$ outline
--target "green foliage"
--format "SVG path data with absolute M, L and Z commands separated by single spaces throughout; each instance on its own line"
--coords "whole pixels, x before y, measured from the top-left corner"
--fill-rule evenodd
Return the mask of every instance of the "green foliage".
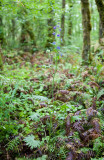
M 40 147 L 40 141 L 38 140 L 34 140 L 35 136 L 34 138 L 34 135 L 28 135 L 28 136 L 24 138 L 25 143 L 26 141 L 26 145 L 28 145 L 31 149 L 35 148 Z
M 38 117 L 40 116 L 39 113 L 32 113 L 32 115 L 30 115 L 30 119 L 32 120 L 39 121 L 40 118 Z
M 72 116 L 71 118 L 71 122 L 75 122 L 77 120 L 81 120 L 83 118 L 79 115 L 77 116 Z
M 35 95 L 34 94 L 33 98 L 41 101 L 48 101 L 48 98 L 43 96 Z
M 81 147 L 81 151 L 84 153 L 87 153 L 89 150 L 89 148 L 84 147 L 82 149 Z
M 25 151 L 21 149 L 25 142 L 28 147 L 27 147 L 36 157 L 45 159 L 45 156 L 42 157 L 45 153 L 49 159 L 53 159 L 61 157 L 61 159 L 66 159 L 69 149 L 66 148 L 67 143 L 69 136 L 72 141 L 72 144 L 75 138 L 75 142 L 80 141 L 80 135 L 78 130 L 80 130 L 80 126 L 85 127 L 85 133 L 91 127 L 86 125 L 83 126 L 82 121 L 86 120 L 88 124 L 91 123 L 87 121 L 91 115 L 87 115 L 87 109 L 92 106 L 93 97 L 95 96 L 98 98 L 96 102 L 98 111 L 97 116 L 100 120 L 102 135 L 104 134 L 103 127 L 103 113 L 101 113 L 101 109 L 103 109 L 103 104 L 102 100 L 103 94 L 103 88 L 98 89 L 97 87 L 93 88 L 91 87 L 89 82 L 91 82 L 90 78 L 91 69 L 87 78 L 83 79 L 82 74 L 85 69 L 79 66 L 71 64 L 61 62 L 57 64 L 57 71 L 55 79 L 54 88 L 54 102 L 51 96 L 52 90 L 52 74 L 49 78 L 47 73 L 56 68 L 51 65 L 50 67 L 45 67 L 43 64 L 31 69 L 30 64 L 29 64 L 19 69 L 19 64 L 8 65 L 4 65 L 4 74 L 0 75 L 0 88 L 1 86 L 0 95 L 0 106 L 2 106 L 0 109 L 0 123 L 2 124 L 0 127 L 0 137 L 1 135 L 0 144 L 6 143 L 5 147 L 9 154 L 12 152 L 16 152 L 18 158 L 20 153 L 24 156 Z M 93 145 L 93 149 L 96 153 L 99 149 L 99 153 L 96 157 L 100 158 L 102 156 L 103 145 L 100 139 L 97 141 L 90 141 Z M 86 154 L 92 148 L 78 146 L 78 153 L 81 151 Z M 66 136 L 66 133 L 70 131 L 74 133 L 72 135 Z M 37 155 L 37 150 L 43 154 L 41 155 Z M 71 71 L 73 77 L 66 77 L 69 76 Z M 30 156 L 32 160 L 37 158 Z M 69 115 L 70 122 L 67 120 Z M 22 159 L 27 159 L 28 155 L 27 156 Z M 96 78 L 95 72 L 93 75 Z M 17 136 L 21 134 L 23 136 Z M 77 121 L 79 123 L 76 125 Z
M 100 156 L 103 149 L 104 151 L 104 144 L 100 136 L 99 138 L 95 139 L 93 149 L 96 153 L 98 158 L 99 154 Z
M 91 158 L 91 160 L 103 160 L 104 158 Z
M 1 54 L 0 55 L 0 71 L 4 70 L 3 69 L 3 62 Z
M 97 95 L 97 99 L 99 99 L 103 94 L 104 96 L 104 89 L 103 89 L 99 91 Z
M 16 158 L 16 160 L 46 160 L 47 159 L 47 155 L 42 155 L 44 156 L 34 159 L 36 158 L 30 159 L 32 158 L 25 158 L 27 157 L 23 158 Z
M 17 136 L 19 137 L 16 137 L 9 142 L 8 142 L 7 146 L 7 150 L 9 150 L 14 151 L 12 150 L 17 151 L 19 152 L 18 144 L 20 143 L 20 139 L 19 138 L 21 137 Z
M 46 160 L 47 159 L 47 155 L 43 155 L 43 156 L 36 159 L 37 160 Z
M 5 48 L 17 48 L 22 45 L 24 45 L 25 44 L 20 44 L 21 35 L 23 27 L 22 27 L 24 24 L 24 28 L 23 33 L 25 33 L 27 45 L 26 43 L 25 47 L 26 49 L 30 48 L 33 52 L 37 51 L 37 47 L 39 49 L 46 50 L 45 46 L 48 38 L 48 31 L 47 33 L 49 26 L 48 21 L 49 19 L 53 19 L 54 24 L 51 25 L 56 25 L 58 24 L 56 23 L 61 21 L 61 15 L 63 11 L 61 7 L 61 1 L 57 1 L 55 4 L 55 0 L 52 1 L 48 0 L 31 2 L 30 0 L 15 1 L 11 1 L 9 4 L 7 0 L 3 0 L 2 3 L 1 10 L 1 14 L 3 21 L 3 25 L 5 25 L 4 29 L 3 29 L 5 34 L 4 35 L 6 40 L 6 44 Z M 81 6 L 78 0 L 76 1 L 66 1 L 65 16 L 66 20 L 65 21 L 65 43 L 70 51 L 71 53 L 76 52 L 80 53 L 82 48 L 82 17 L 80 12 L 81 8 Z M 98 30 L 99 18 L 97 10 L 95 3 L 95 1 L 90 1 L 91 7 L 91 15 L 92 13 L 91 19 L 92 27 L 91 38 L 93 41 L 98 39 Z M 35 35 L 34 36 L 34 40 L 33 39 L 31 39 L 31 35 Z M 34 46 L 32 46 L 33 42 L 35 40 L 36 46 L 35 44 Z M 29 46 L 33 47 L 31 49 Z M 53 11 L 51 14 L 51 10 Z M 8 14 L 8 19 L 7 17 Z
M 2 50 L 5 56 L 4 72 L 0 77 L 0 140 L 2 152 L 4 149 L 4 145 L 11 159 L 15 157 L 10 154 L 16 151 L 17 155 L 15 156 L 22 158 L 15 158 L 18 160 L 24 160 L 28 159 L 32 160 L 59 159 L 66 159 L 69 151 L 76 155 L 81 151 L 86 154 L 93 149 L 96 153 L 95 157 L 100 158 L 103 154 L 103 150 L 104 146 L 100 138 L 95 137 L 99 135 L 96 130 L 99 130 L 99 124 L 101 127 L 101 139 L 104 134 L 103 115 L 104 117 L 103 110 L 104 106 L 103 99 L 104 91 L 99 83 L 103 78 L 103 64 L 98 61 L 98 56 L 95 56 L 95 62 L 94 66 L 85 66 L 85 68 L 80 65 L 81 60 L 82 38 L 82 23 L 80 11 L 81 7 L 79 1 L 66 2 L 65 19 L 65 33 L 64 37 L 66 42 L 59 53 L 55 48 L 52 53 L 51 50 L 45 48 L 47 39 L 51 37 L 48 32 L 49 30 L 53 31 L 48 22 L 51 18 L 53 23 L 51 26 L 58 25 L 56 31 L 56 36 L 59 31 L 62 11 L 61 8 L 61 1 L 49 0 L 32 1 L 26 0 L 11 2 L 4 0 L 2 3 L 0 14 L 2 16 L 6 41 L 6 50 Z M 92 20 L 92 40 L 96 40 L 98 37 L 98 13 L 94 1 L 90 1 L 91 5 L 91 9 L 93 9 Z M 93 125 L 95 117 L 99 119 L 100 125 L 99 123 Z M 70 36 L 69 33 L 69 20 L 72 25 Z M 60 39 L 55 39 L 56 43 L 60 46 Z M 21 38 L 25 39 L 24 43 L 19 42 Z M 96 135 L 94 138 L 92 129 L 95 131 Z M 99 51 L 98 55 L 102 56 L 102 51 Z M 31 35 L 33 35 L 34 39 L 34 45 Z M 24 51 L 19 47 L 24 46 Z M 8 48 L 13 48 L 13 50 L 9 50 Z M 26 29 L 22 29 L 24 25 Z M 70 148 L 66 148 L 68 144 Z M 23 37 L 20 36 L 23 32 Z M 52 49 L 56 47 L 54 45 Z M 98 115 L 93 115 L 95 113 Z

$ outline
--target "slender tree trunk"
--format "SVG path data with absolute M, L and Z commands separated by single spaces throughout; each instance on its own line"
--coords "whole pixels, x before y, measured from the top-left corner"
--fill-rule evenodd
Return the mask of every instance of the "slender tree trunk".
M 53 19 L 54 15 L 53 6 L 53 2 L 50 2 L 49 5 L 49 11 L 50 17 L 47 22 L 48 26 L 48 31 L 47 40 L 45 45 L 45 49 L 46 48 L 51 50 L 53 47 L 52 43 L 55 39 L 55 35 L 53 35 L 54 30 L 53 29 L 53 28 L 55 24 L 54 20 Z
M 0 71 L 3 71 L 3 66 L 2 53 L 2 49 L 0 44 Z
M 25 21 L 22 25 L 21 34 L 21 38 L 20 42 L 23 44 L 27 44 L 28 43 L 27 38 L 27 34 L 28 34 L 31 40 L 33 45 L 36 46 L 35 36 L 32 28 L 29 21 Z
M 71 40 L 72 30 L 72 18 L 71 11 L 73 6 L 72 1 L 73 0 L 69 0 L 69 9 L 70 7 L 69 12 L 69 17 L 68 30 L 69 42 L 69 44 L 71 44 Z M 71 7 L 70 5 L 71 3 Z
M 12 30 L 11 28 L 12 35 L 12 39 L 14 42 L 15 38 L 15 27 L 16 29 L 15 19 L 13 17 L 12 22 Z
M 54 24 L 53 17 L 49 19 L 48 20 L 48 34 L 46 43 L 45 48 L 50 49 L 51 50 L 53 46 L 52 43 L 54 41 L 55 37 L 55 35 L 51 34 L 55 31 L 53 30 Z
M 26 45 L 27 45 L 28 41 L 27 39 L 27 35 L 29 35 L 30 38 L 32 42 L 32 44 L 35 48 L 36 46 L 36 42 L 35 35 L 33 29 L 31 25 L 31 21 L 28 20 L 24 18 L 23 20 L 23 17 L 26 17 L 27 13 L 28 15 L 25 5 L 23 7 L 22 5 L 19 13 L 18 13 L 22 21 L 21 28 L 21 34 L 20 41 L 23 46 Z
M 89 64 L 90 60 L 90 56 L 91 58 L 90 53 L 91 55 L 90 50 L 90 32 L 91 30 L 90 17 L 89 2 L 88 0 L 81 0 L 81 6 L 82 14 L 82 18 L 83 32 L 83 44 L 82 59 L 83 62 L 81 63 L 85 65 L 88 64 Z
M 4 36 L 3 29 L 2 16 L 0 13 L 0 42 L 1 46 L 4 45 L 5 41 Z M 0 1 L 0 3 L 0 8 L 2 5 Z
M 100 42 L 103 37 L 103 30 L 100 18 L 99 21 L 99 44 Z
M 100 24 L 99 29 L 99 43 L 102 45 L 104 45 L 104 0 L 95 0 L 99 14 L 100 19 L 99 26 Z
M 2 53 L 2 46 L 4 43 L 4 37 L 3 28 L 2 19 L 2 15 L 0 13 L 0 70 L 2 71 L 3 70 L 3 66 Z M 2 5 L 0 1 L 0 3 L 0 8 Z
M 62 10 L 61 23 L 61 30 L 62 28 L 61 34 L 61 38 L 62 40 L 61 45 L 64 45 L 65 41 L 64 39 L 65 25 L 65 2 L 67 1 L 63 0 L 62 1 Z

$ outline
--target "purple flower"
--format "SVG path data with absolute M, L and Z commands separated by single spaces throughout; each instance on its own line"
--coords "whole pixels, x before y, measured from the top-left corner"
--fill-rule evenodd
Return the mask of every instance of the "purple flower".
M 53 45 L 57 44 L 55 43 L 57 42 L 53 42 Z
M 53 29 L 56 29 L 56 26 L 54 26 Z
M 57 34 L 57 37 L 60 37 L 60 34 Z
M 60 46 L 59 46 L 56 48 L 60 50 Z
M 59 27 L 59 25 L 56 26 Z
M 58 30 L 61 31 L 61 28 Z
M 54 32 L 51 34 L 55 35 L 57 33 Z
M 62 39 L 61 37 L 61 41 L 62 43 Z
M 59 53 L 61 57 L 63 55 L 60 51 Z

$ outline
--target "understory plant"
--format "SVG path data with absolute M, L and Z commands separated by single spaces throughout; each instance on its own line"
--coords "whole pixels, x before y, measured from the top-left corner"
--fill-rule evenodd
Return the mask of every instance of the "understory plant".
M 4 160 L 4 156 L 17 159 L 31 159 L 29 160 L 38 159 L 61 159 L 65 160 L 73 156 L 75 159 L 81 157 L 81 159 L 86 159 L 97 158 L 102 158 L 104 149 L 103 142 L 104 129 L 103 120 L 104 113 L 103 108 L 104 107 L 103 98 L 104 94 L 103 89 L 103 81 L 96 80 L 96 72 L 92 66 L 88 68 L 82 68 L 82 69 L 78 66 L 69 65 L 61 60 L 59 64 L 57 58 L 57 65 L 55 65 L 55 60 L 53 60 L 53 64 L 50 68 L 50 64 L 45 66 L 43 62 L 32 68 L 28 65 L 18 68 L 19 63 L 16 68 L 16 64 L 4 66 L 4 74 L 0 75 L 0 88 L 1 86 L 0 95 L 0 131 L 1 139 L 0 137 L 1 149 L 0 155 Z M 52 94 L 52 84 L 54 84 L 53 97 Z M 52 70 L 54 74 L 50 75 L 50 73 Z M 58 51 L 60 50 L 56 50 L 57 54 L 59 54 Z M 53 71 L 56 68 L 56 72 Z M 38 64 L 38 58 L 37 61 Z

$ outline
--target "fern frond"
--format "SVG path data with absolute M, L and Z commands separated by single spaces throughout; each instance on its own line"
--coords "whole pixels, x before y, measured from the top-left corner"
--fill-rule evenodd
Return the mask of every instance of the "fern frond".
M 36 159 L 37 160 L 46 160 L 47 159 L 47 155 L 43 155 L 43 156 Z
M 10 141 L 7 145 L 7 150 L 16 150 L 17 152 L 18 148 L 18 145 L 20 141 L 19 138 L 19 136 Z
M 36 99 L 42 101 L 48 101 L 48 98 L 43 96 L 35 95 L 34 94 L 33 99 Z
M 99 99 L 103 94 L 104 96 L 104 89 L 103 89 L 99 91 L 97 95 L 97 99 Z
M 34 140 L 35 136 L 34 138 L 34 135 L 28 135 L 28 136 L 24 138 L 25 143 L 26 141 L 26 145 L 28 145 L 31 149 L 39 147 L 41 143 L 39 140 Z
M 30 119 L 33 120 L 38 121 L 39 119 L 39 114 L 35 112 L 34 113 L 33 112 L 31 116 L 30 114 Z

